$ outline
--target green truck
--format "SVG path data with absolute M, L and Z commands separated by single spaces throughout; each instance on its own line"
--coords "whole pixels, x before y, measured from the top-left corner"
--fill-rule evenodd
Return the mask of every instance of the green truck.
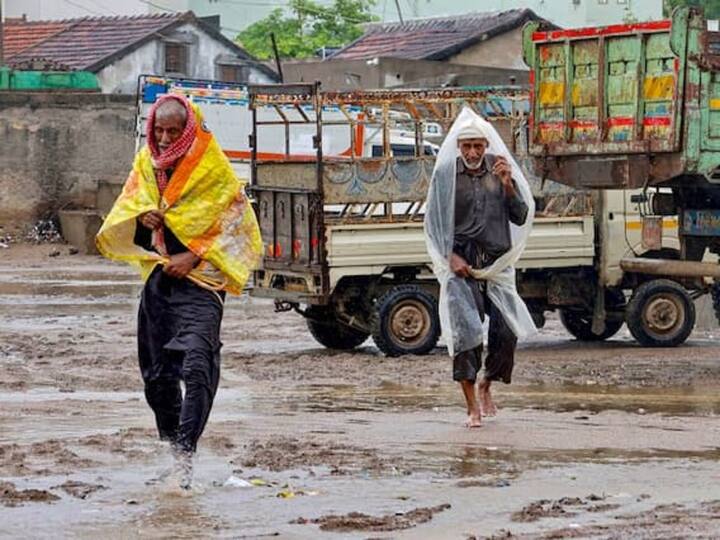
M 676 8 L 670 20 L 570 30 L 545 30 L 536 22 L 528 23 L 523 32 L 523 55 L 531 71 L 531 101 L 529 125 L 529 151 L 538 175 L 578 188 L 617 189 L 642 189 L 634 200 L 643 207 L 642 238 L 647 245 L 661 245 L 662 227 L 656 226 L 663 216 L 678 216 L 680 251 L 665 258 L 661 252 L 654 258 L 636 258 L 620 261 L 624 273 L 636 282 L 627 308 L 639 316 L 627 321 L 632 334 L 641 342 L 670 340 L 683 327 L 691 300 L 710 290 L 710 278 L 720 279 L 720 265 L 706 260 L 720 253 L 720 32 L 709 31 L 701 11 L 689 8 Z M 601 331 L 607 314 L 601 294 L 594 305 L 594 330 Z M 713 286 L 716 313 L 720 307 L 720 296 Z

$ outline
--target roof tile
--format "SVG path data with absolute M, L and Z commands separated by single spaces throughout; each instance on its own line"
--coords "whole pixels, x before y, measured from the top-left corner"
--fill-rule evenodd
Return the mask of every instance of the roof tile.
M 464 46 L 520 26 L 527 21 L 540 19 L 531 9 L 516 9 L 500 12 L 474 13 L 451 17 L 410 20 L 403 23 L 369 24 L 364 35 L 331 57 L 332 60 L 339 59 L 355 60 L 370 59 L 383 56 L 388 57 L 412 59 L 443 59 L 456 53 Z
M 66 28 L 70 24 L 66 21 L 48 21 L 28 22 L 21 19 L 6 19 L 4 23 L 3 32 L 3 50 L 5 58 L 9 58 L 51 36 Z
M 99 62 L 186 17 L 185 13 L 137 16 L 99 17 L 88 17 L 55 22 L 28 22 L 11 24 L 10 43 L 15 43 L 11 53 L 6 53 L 6 62 L 11 65 L 37 58 L 41 58 L 58 62 L 78 70 L 88 69 Z M 26 27 L 36 26 L 39 30 L 29 31 L 14 26 Z

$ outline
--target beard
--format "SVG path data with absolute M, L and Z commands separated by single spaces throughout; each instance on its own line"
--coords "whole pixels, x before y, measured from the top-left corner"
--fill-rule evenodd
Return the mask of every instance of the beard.
M 461 154 L 461 159 L 463 163 L 466 168 L 472 170 L 476 170 L 480 168 L 483 162 L 484 158 L 484 156 L 480 158 L 476 161 L 474 162 L 470 162 L 462 155 Z

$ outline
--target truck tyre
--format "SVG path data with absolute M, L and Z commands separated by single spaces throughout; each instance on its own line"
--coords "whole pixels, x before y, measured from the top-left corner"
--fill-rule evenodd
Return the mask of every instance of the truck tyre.
M 592 342 L 603 341 L 613 336 L 622 328 L 623 320 L 605 320 L 605 330 L 600 334 L 595 334 L 592 330 L 593 316 L 592 312 L 584 309 L 574 309 L 564 308 L 559 311 L 559 317 L 562 324 L 568 332 L 578 340 Z M 621 291 L 615 290 L 607 290 L 605 299 L 607 307 L 616 309 L 624 304 L 625 300 L 624 296 Z
M 694 327 L 696 314 L 694 303 L 685 289 L 674 281 L 663 279 L 656 279 L 642 284 L 634 292 L 626 310 L 626 321 L 629 329 L 634 338 L 641 344 L 648 347 L 673 347 L 681 344 L 688 338 Z
M 307 325 L 310 332 L 316 341 L 327 348 L 341 350 L 351 350 L 362 344 L 370 334 L 350 327 L 336 320 L 334 314 L 330 311 L 323 311 L 315 310 L 311 308 L 306 319 Z
M 397 285 L 381 296 L 376 303 L 376 309 L 373 319 L 373 326 L 372 337 L 377 347 L 388 356 L 398 356 L 406 354 L 424 355 L 435 347 L 440 334 L 440 326 L 436 299 L 417 285 Z

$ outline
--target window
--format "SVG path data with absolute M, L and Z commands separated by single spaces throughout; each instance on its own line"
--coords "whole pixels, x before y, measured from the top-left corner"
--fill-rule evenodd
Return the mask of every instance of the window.
M 222 65 L 222 64 L 218 66 L 219 68 L 219 79 L 224 82 L 230 82 L 243 83 L 248 82 L 249 76 L 249 70 L 247 66 L 233 65 Z
M 627 4 L 627 0 L 617 0 L 617 3 L 620 4 Z
M 165 72 L 170 73 L 187 74 L 187 46 L 179 43 L 169 43 L 165 42 Z
M 598 0 L 598 4 L 606 4 L 604 5 L 608 4 L 608 0 Z

